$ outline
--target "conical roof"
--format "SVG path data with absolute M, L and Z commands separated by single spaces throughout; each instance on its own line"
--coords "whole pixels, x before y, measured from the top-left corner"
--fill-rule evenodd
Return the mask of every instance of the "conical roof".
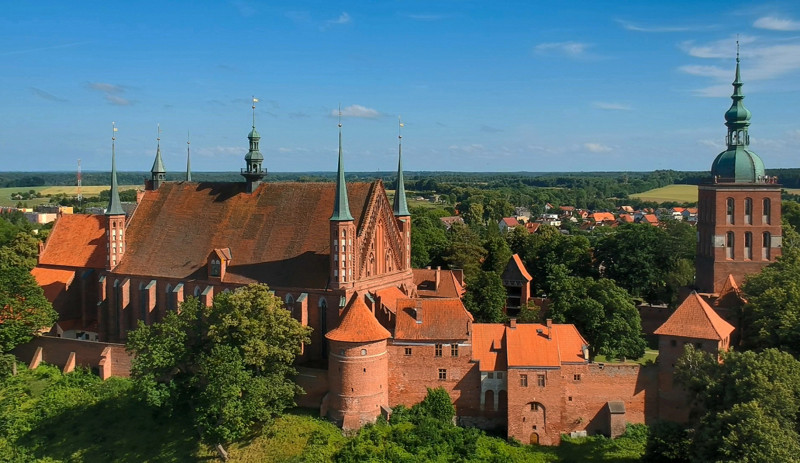
M 405 191 L 402 164 L 402 145 L 399 143 L 398 166 L 397 183 L 393 206 L 393 211 L 394 215 L 399 217 L 406 216 L 410 216 L 407 205 L 407 201 Z
M 154 174 L 159 173 L 166 173 L 162 159 L 160 148 L 160 142 L 157 148 L 156 156 L 154 162 L 150 172 Z
M 665 335 L 689 338 L 720 340 L 727 338 L 735 328 L 719 316 L 696 292 L 692 292 L 667 320 L 653 333 L 657 335 Z
M 345 310 L 338 327 L 328 332 L 325 336 L 328 340 L 335 341 L 359 343 L 360 342 L 373 342 L 387 339 L 391 337 L 391 333 L 379 323 L 373 314 L 363 301 L 363 297 L 355 293 Z
M 342 137 L 341 126 L 339 123 L 339 140 L 338 163 L 336 189 L 336 194 L 333 213 L 330 219 L 332 221 L 352 221 L 354 220 L 350 212 L 343 162 Z

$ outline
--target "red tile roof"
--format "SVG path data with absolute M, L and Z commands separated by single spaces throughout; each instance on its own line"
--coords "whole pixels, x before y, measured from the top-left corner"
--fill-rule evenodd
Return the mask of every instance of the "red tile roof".
M 431 297 L 460 298 L 465 292 L 464 288 L 458 281 L 452 270 L 422 269 L 412 269 L 414 282 L 417 287 L 419 296 Z M 435 282 L 437 270 L 440 272 L 440 281 L 437 289 Z
M 469 339 L 469 333 L 473 317 L 466 309 L 459 298 L 415 298 L 413 299 L 401 299 L 397 301 L 397 316 L 396 320 L 394 338 L 400 340 L 464 340 Z M 418 321 L 417 310 L 421 310 Z
M 68 270 L 45 268 L 36 266 L 31 272 L 39 286 L 42 287 L 45 296 L 49 302 L 54 303 L 59 296 L 64 293 L 72 282 L 75 276 L 75 270 Z
M 632 223 L 634 222 L 634 218 L 631 214 L 625 213 L 619 215 L 619 221 L 621 222 L 628 223 Z
M 528 281 L 532 281 L 532 277 L 526 269 L 518 254 L 513 254 L 502 276 L 505 279 L 511 279 L 517 275 Z
M 474 324 L 473 329 L 473 361 L 480 361 L 480 371 L 494 371 L 508 367 L 534 367 L 555 368 L 567 363 L 584 363 L 588 361 L 583 355 L 583 346 L 588 345 L 573 324 L 554 324 L 549 338 L 547 326 L 540 324 L 517 324 L 515 328 L 497 324 Z
M 652 225 L 657 225 L 659 221 L 657 217 L 653 214 L 644 214 L 641 219 L 640 222 L 648 223 Z
M 727 338 L 735 328 L 720 317 L 696 292 L 692 292 L 667 320 L 653 333 L 657 335 L 666 335 L 690 338 L 720 340 Z
M 55 265 L 68 267 L 89 268 L 106 268 L 106 244 L 105 217 L 100 215 L 68 214 L 70 215 L 63 215 L 57 219 L 47 241 L 39 260 L 39 265 Z
M 386 307 L 387 307 L 390 312 L 396 313 L 397 307 L 397 300 L 409 297 L 402 291 L 396 287 L 388 287 L 374 292 L 380 299 L 380 303 Z
M 614 214 L 606 212 L 597 212 L 592 214 L 591 215 L 591 219 L 595 221 L 596 222 L 611 221 L 615 221 L 616 219 L 614 215 Z
M 535 233 L 539 228 L 541 224 L 536 222 L 529 222 L 525 224 L 525 226 L 526 230 L 531 234 Z
M 736 306 L 741 306 L 747 302 L 733 276 L 734 275 L 729 274 L 718 294 L 718 296 L 714 302 L 714 305 L 718 307 L 723 307 L 730 308 Z
M 505 334 L 505 326 L 501 324 L 473 324 L 472 343 L 472 361 L 478 362 L 480 371 L 502 371 L 507 369 L 507 364 L 505 351 L 502 347 Z
M 559 209 L 562 211 L 574 211 L 575 209 L 575 207 L 573 206 L 559 206 Z
M 519 225 L 519 221 L 516 218 L 512 217 L 506 217 L 501 219 L 501 223 L 505 223 L 507 227 L 515 227 Z
M 387 339 L 391 337 L 391 333 L 380 324 L 366 305 L 361 295 L 355 293 L 352 297 L 342 316 L 338 327 L 328 332 L 325 337 L 331 341 L 352 342 L 373 342 Z
M 224 282 L 242 284 L 260 281 L 278 287 L 324 288 L 328 282 L 329 262 L 329 219 L 333 211 L 335 183 L 263 183 L 252 194 L 244 193 L 244 183 L 215 183 L 165 182 L 158 190 L 146 192 L 129 222 L 126 232 L 127 251 L 114 273 L 175 278 L 206 278 L 206 259 L 214 249 L 228 248 L 233 258 L 224 278 Z M 380 181 L 371 183 L 348 183 L 350 209 L 358 229 L 364 216 L 369 199 L 384 187 Z

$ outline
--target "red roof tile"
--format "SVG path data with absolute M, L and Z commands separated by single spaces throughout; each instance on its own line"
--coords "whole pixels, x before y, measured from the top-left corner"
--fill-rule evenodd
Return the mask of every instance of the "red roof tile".
M 560 367 L 563 362 L 585 362 L 582 353 L 582 348 L 586 343 L 573 326 L 569 325 L 553 325 L 552 330 L 548 339 L 548 329 L 545 325 L 537 324 L 517 324 L 516 328 L 507 328 L 506 333 L 508 367 Z
M 505 334 L 505 326 L 501 324 L 473 324 L 472 343 L 472 361 L 478 362 L 480 371 L 502 371 L 507 369 L 507 364 L 505 351 L 502 347 Z
M 531 234 L 535 233 L 539 228 L 541 224 L 536 222 L 529 222 L 525 224 L 525 226 L 526 230 Z
M 620 222 L 629 223 L 633 223 L 634 219 L 632 215 L 627 213 L 624 213 L 619 215 L 619 220 Z
M 512 217 L 506 217 L 501 219 L 501 223 L 505 223 L 507 227 L 515 227 L 519 225 L 519 221 L 516 218 Z
M 84 268 L 106 268 L 106 254 L 105 217 L 100 215 L 69 214 L 71 215 L 63 215 L 57 219 L 47 241 L 38 263 L 44 265 L 53 265 Z
M 528 281 L 529 282 L 533 279 L 526 269 L 518 254 L 513 254 L 506 267 L 502 275 L 502 279 L 518 279 L 515 277 L 519 276 Z
M 259 281 L 278 287 L 323 288 L 327 285 L 329 268 L 329 219 L 333 211 L 335 183 L 263 183 L 252 194 L 244 193 L 244 183 L 215 183 L 165 182 L 158 190 L 146 192 L 127 226 L 126 253 L 114 273 L 176 278 L 206 278 L 206 259 L 213 250 L 228 248 L 233 258 L 227 269 L 224 282 L 244 284 Z M 372 183 L 348 183 L 349 207 L 359 229 L 369 198 L 384 187 L 380 181 Z
M 611 221 L 615 221 L 616 219 L 614 215 L 614 214 L 606 212 L 597 212 L 592 214 L 591 215 L 591 219 L 595 221 L 596 222 Z
M 390 312 L 396 313 L 398 299 L 408 298 L 408 296 L 404 293 L 397 287 L 388 287 L 374 292 L 380 298 L 380 302 L 383 306 L 387 307 Z
M 45 297 L 53 304 L 56 300 L 71 284 L 75 276 L 75 270 L 68 270 L 45 268 L 36 266 L 31 272 L 39 286 L 43 289 Z
M 391 337 L 391 333 L 381 325 L 363 301 L 363 297 L 356 292 L 352 297 L 342 316 L 338 327 L 328 332 L 325 337 L 331 341 L 352 342 L 373 342 L 387 339 Z
M 465 289 L 458 281 L 452 270 L 422 269 L 412 269 L 414 282 L 417 287 L 419 296 L 431 297 L 460 298 L 465 293 Z M 437 271 L 440 272 L 439 285 L 435 284 Z
M 467 311 L 460 299 L 456 298 L 417 298 L 413 299 L 401 299 L 397 301 L 397 314 L 394 339 L 411 340 L 465 340 L 469 338 L 470 327 L 473 320 L 472 315 Z M 418 318 L 417 310 L 421 311 Z
M 720 340 L 727 338 L 735 328 L 720 317 L 697 293 L 693 292 L 653 334 L 660 335 L 666 335 L 690 338 Z
M 734 275 L 729 274 L 718 294 L 718 296 L 714 302 L 714 305 L 718 307 L 726 307 L 728 308 L 736 306 L 740 306 L 747 302 L 733 276 Z

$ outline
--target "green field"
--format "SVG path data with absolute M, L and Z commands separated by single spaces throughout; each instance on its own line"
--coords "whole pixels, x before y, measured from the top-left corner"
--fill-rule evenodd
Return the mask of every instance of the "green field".
M 659 188 L 636 194 L 629 195 L 631 197 L 645 201 L 666 202 L 684 202 L 682 203 L 696 202 L 698 197 L 698 190 L 696 185 L 670 185 L 665 187 Z
M 38 187 L 20 187 L 0 188 L 0 206 L 14 206 L 20 201 L 28 205 L 28 207 L 34 207 L 41 204 L 46 204 L 50 201 L 47 195 L 51 195 L 65 194 L 74 196 L 77 195 L 77 186 L 40 186 Z M 82 193 L 84 197 L 98 196 L 100 192 L 109 188 L 109 186 L 82 186 Z M 43 198 L 35 198 L 24 200 L 11 199 L 12 194 L 29 192 L 31 189 L 42 194 Z M 118 189 L 123 190 L 135 189 L 141 187 L 140 185 L 121 185 Z

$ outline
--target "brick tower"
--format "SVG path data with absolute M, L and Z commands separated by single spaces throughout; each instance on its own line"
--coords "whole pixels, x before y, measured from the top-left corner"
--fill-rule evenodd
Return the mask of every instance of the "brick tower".
M 766 176 L 763 162 L 757 154 L 750 150 L 748 129 L 751 115 L 741 102 L 744 98 L 737 51 L 735 79 L 733 83 L 732 105 L 725 115 L 727 130 L 727 149 L 716 157 L 711 168 L 712 180 L 698 187 L 698 236 L 696 266 L 696 285 L 699 291 L 706 293 L 717 293 L 726 282 L 728 275 L 732 275 L 737 282 L 741 283 L 745 275 L 759 272 L 762 268 L 775 260 L 781 253 L 781 228 L 780 195 L 781 187 L 777 182 L 777 178 Z
M 381 407 L 388 407 L 388 363 L 387 340 L 391 335 L 377 320 L 374 315 L 365 304 L 361 295 L 355 292 L 346 308 L 338 327 L 325 335 L 330 342 L 329 365 L 328 369 L 329 387 L 327 398 L 327 415 L 345 430 L 357 429 L 368 423 L 374 423 L 381 411 Z
M 399 132 L 398 138 L 399 142 L 398 147 L 398 167 L 397 182 L 393 206 L 393 212 L 398 228 L 402 235 L 402 269 L 407 270 L 411 268 L 410 262 L 411 250 L 411 215 L 408 210 L 404 186 L 404 182 L 402 164 L 402 136 Z M 398 126 L 402 129 L 403 125 L 401 121 Z
M 353 289 L 357 266 L 355 260 L 356 253 L 353 247 L 357 244 L 356 235 L 356 229 L 354 219 L 350 212 L 343 162 L 341 118 L 340 112 L 339 131 L 339 144 L 337 178 L 333 213 L 330 219 L 330 238 L 331 242 L 330 265 L 330 272 L 331 289 Z
M 115 162 L 115 135 L 117 130 L 114 126 L 112 136 L 112 157 L 111 180 L 110 196 L 108 206 L 105 213 L 107 238 L 107 249 L 106 270 L 112 270 L 117 266 L 125 251 L 125 213 L 122 208 L 119 196 Z

